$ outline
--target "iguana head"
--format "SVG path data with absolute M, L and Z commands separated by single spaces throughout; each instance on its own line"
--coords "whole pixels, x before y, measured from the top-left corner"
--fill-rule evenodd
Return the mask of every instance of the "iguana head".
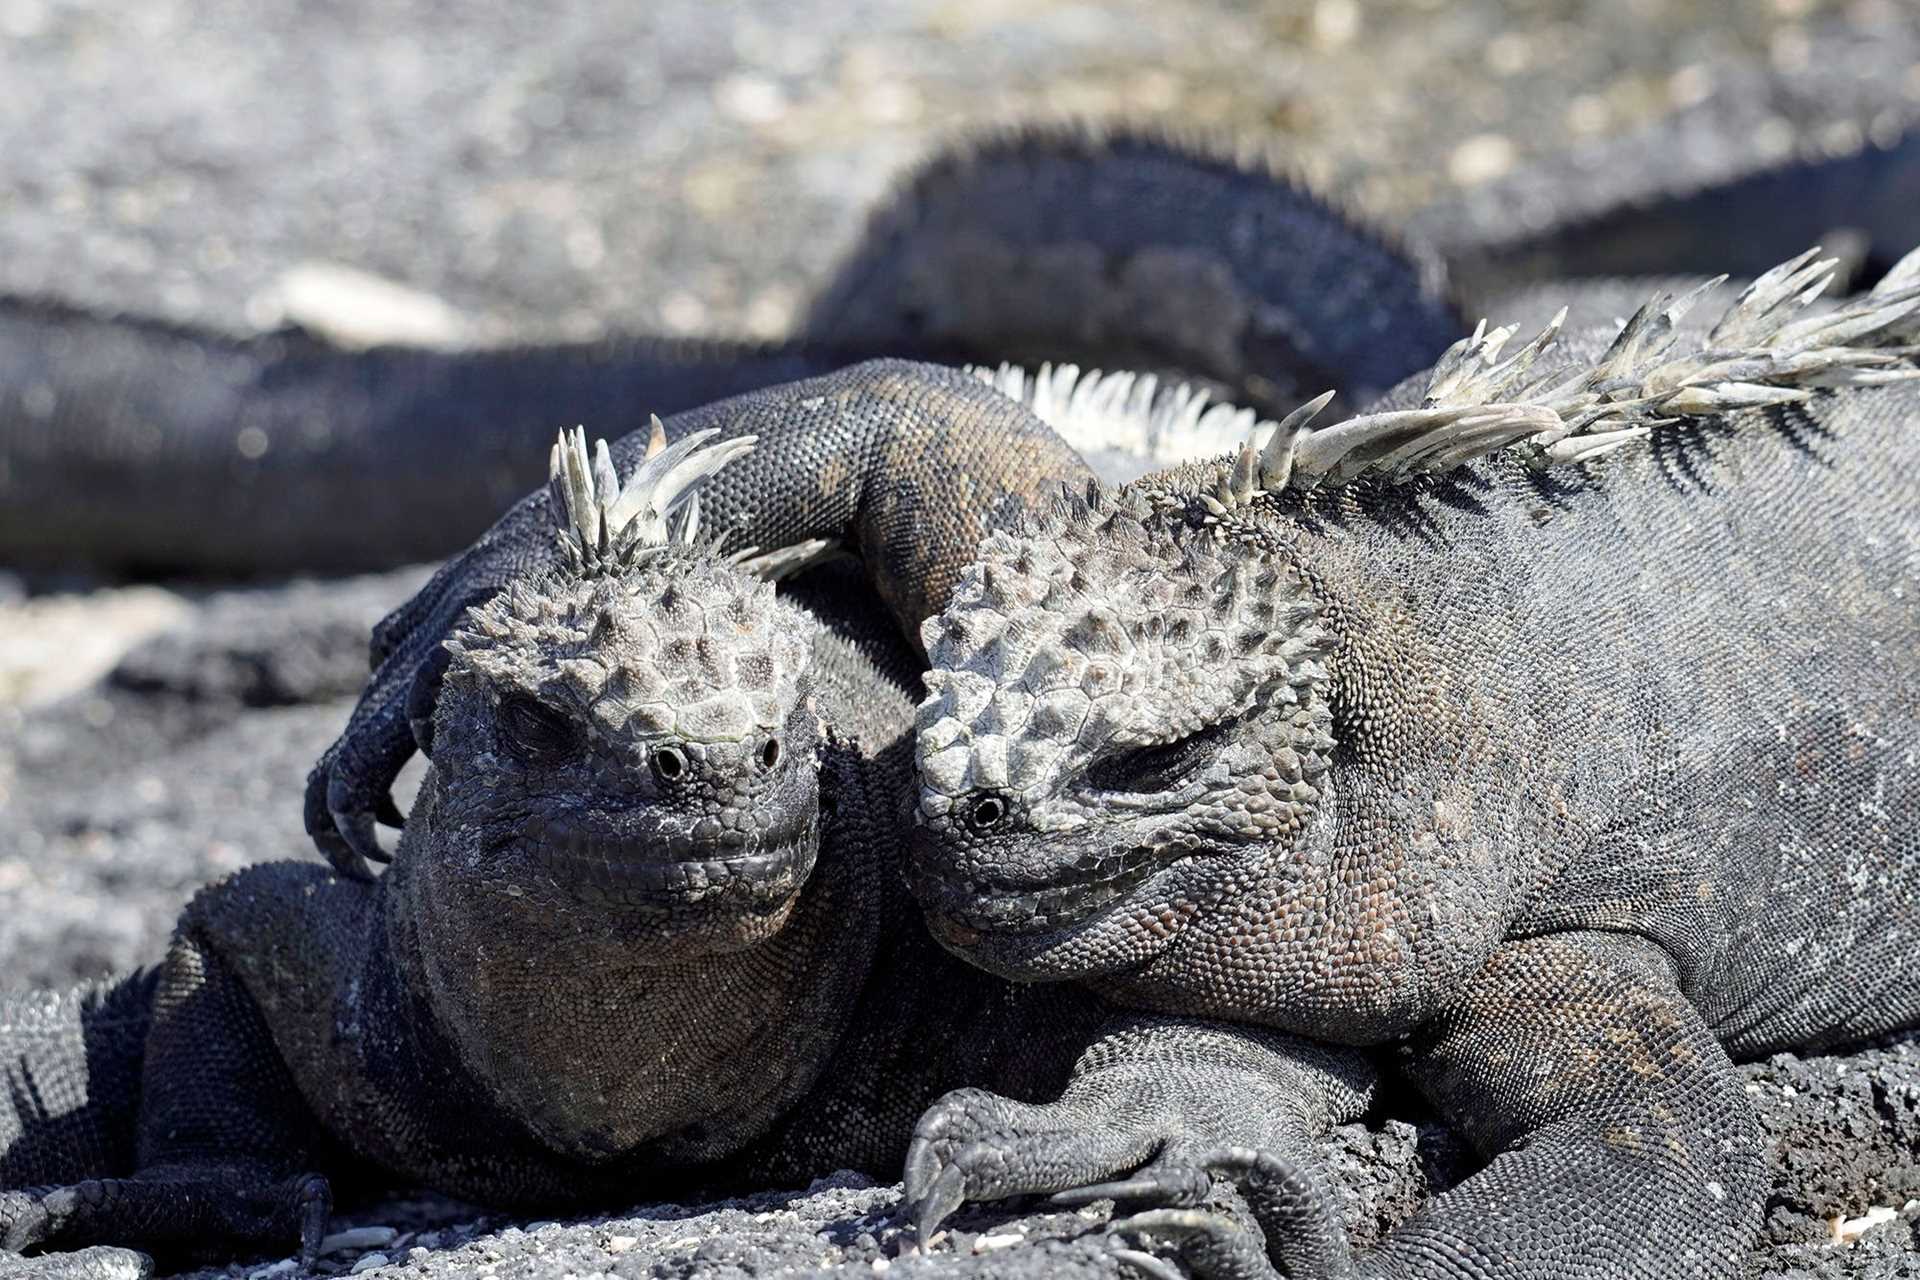
M 917 720 L 918 808 L 911 878 L 938 936 L 975 962 L 1017 977 L 1096 972 L 1142 962 L 1180 931 L 1187 916 L 1285 853 L 1315 811 L 1331 745 L 1323 660 L 1330 642 L 1311 585 L 1284 545 L 1247 525 L 1241 537 L 1152 505 L 1138 494 L 1094 492 L 1026 531 L 990 536 L 944 612 L 922 629 L 932 668 Z
M 595 466 L 577 436 L 555 449 L 555 507 L 566 514 L 562 567 L 521 580 L 474 610 L 448 644 L 453 654 L 436 714 L 432 822 L 435 835 L 413 873 L 432 879 L 437 910 L 470 911 L 476 920 L 503 919 L 503 901 L 551 918 L 551 927 L 613 937 L 652 959 L 749 946 L 778 932 L 813 867 L 819 836 L 818 750 L 822 729 L 809 698 L 810 631 L 764 581 L 698 539 L 693 487 L 743 448 L 737 440 L 709 448 L 693 436 L 649 459 L 622 490 L 603 451 Z

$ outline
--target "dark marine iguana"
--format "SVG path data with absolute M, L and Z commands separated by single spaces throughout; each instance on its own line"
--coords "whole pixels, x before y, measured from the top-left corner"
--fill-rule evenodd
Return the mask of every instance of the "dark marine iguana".
M 1016 130 L 949 149 L 902 183 L 787 345 L 652 339 L 455 352 L 394 348 L 349 353 L 297 331 L 244 340 L 159 323 L 101 317 L 49 302 L 0 302 L 0 559 L 9 564 L 227 573 L 366 569 L 442 556 L 460 550 L 539 480 L 555 415 L 622 435 L 645 429 L 645 413 L 667 414 L 884 355 L 946 360 L 1059 359 L 1180 369 L 1257 402 L 1328 384 L 1365 399 L 1429 363 L 1463 331 L 1437 256 L 1374 227 L 1290 177 L 1273 158 L 1237 156 L 1219 144 L 1074 128 Z
M 1292 1099 L 1330 1096 L 1362 1106 L 1371 1075 L 1352 1055 L 1291 1044 L 1287 1037 L 1126 1013 L 1072 987 L 1015 988 L 945 955 L 919 925 L 898 870 L 911 783 L 912 655 L 843 579 L 800 583 L 795 606 L 699 536 L 689 494 L 754 438 L 697 427 L 668 444 L 657 420 L 650 451 L 623 486 L 608 454 L 563 437 L 542 518 L 564 511 L 568 529 L 552 560 L 463 616 L 435 718 L 439 746 L 391 870 L 371 886 L 303 863 L 259 864 L 203 891 L 183 914 L 163 966 L 90 991 L 0 999 L 0 1250 L 129 1246 L 188 1256 L 294 1244 L 311 1265 L 334 1191 L 417 1181 L 471 1200 L 519 1206 L 625 1203 L 669 1188 L 778 1185 L 846 1168 L 893 1174 L 918 1116 L 944 1090 L 970 1083 L 1074 1107 L 1080 1095 L 1126 1093 L 1146 1061 L 1188 1082 L 1181 1138 L 1224 1140 L 1246 1124 L 1216 1115 L 1219 1097 L 1258 1098 L 1268 1140 L 1329 1120 Z M 944 399 L 1019 414 L 1018 408 L 970 378 Z M 1150 1148 L 1168 1136 L 1165 1110 L 1142 1116 L 1119 1137 Z M 710 483 L 711 510 L 727 511 L 741 490 Z M 869 366 L 870 390 L 884 394 L 890 369 Z
M 1324 1041 L 1379 1047 L 1490 1160 L 1356 1261 L 1296 1153 L 1222 1149 L 1200 1163 L 1247 1181 L 1255 1205 L 1321 1251 L 1297 1276 L 1673 1276 L 1737 1274 L 1760 1223 L 1764 1157 L 1752 1102 L 1728 1059 L 1855 1044 L 1920 1022 L 1920 500 L 1912 458 L 1920 412 L 1920 254 L 1865 299 L 1807 312 L 1823 265 L 1799 259 L 1762 277 L 1696 350 L 1675 344 L 1678 305 L 1658 298 L 1617 332 L 1537 341 L 1499 362 L 1505 332 L 1476 335 L 1370 415 L 1306 433 L 1303 414 L 1221 460 L 1174 468 L 991 537 L 924 638 L 932 666 L 915 736 L 920 785 L 913 882 L 936 936 L 969 961 L 1018 980 L 1082 980 L 1121 1003 L 1254 1022 Z M 1013 1155 L 1047 1108 L 1007 1107 L 972 1091 L 930 1112 L 907 1170 L 907 1194 L 926 1229 L 964 1198 L 1060 1188 L 1070 1146 L 1038 1170 Z M 1178 1243 L 1198 1275 L 1271 1275 L 1253 1236 L 1189 1206 L 1196 1183 L 1152 1170 L 1073 1195 L 1168 1202 L 1120 1225 Z
M 862 239 L 809 308 L 795 340 L 777 345 L 636 337 L 581 344 L 446 352 L 393 347 L 350 353 L 295 329 L 246 340 L 152 321 L 102 316 L 50 302 L 0 301 L 0 559 L 12 566 L 251 574 L 384 566 L 454 553 L 538 480 L 553 414 L 627 431 L 645 426 L 635 413 L 672 412 L 885 354 L 956 361 L 1050 360 L 1178 372 L 1270 413 L 1326 385 L 1354 407 L 1428 364 L 1466 330 L 1460 315 L 1513 314 L 1488 291 L 1523 280 L 1615 271 L 1702 271 L 1701 241 L 1753 262 L 1774 262 L 1856 208 L 1873 211 L 1878 252 L 1910 245 L 1904 193 L 1920 184 L 1920 144 L 1901 144 L 1694 191 L 1661 207 L 1629 209 L 1519 244 L 1496 243 L 1480 219 L 1428 220 L 1447 253 L 1427 249 L 1419 233 L 1394 237 L 1289 176 L 1282 160 L 1207 141 L 1136 132 L 1029 127 L 953 147 L 929 160 L 877 208 Z

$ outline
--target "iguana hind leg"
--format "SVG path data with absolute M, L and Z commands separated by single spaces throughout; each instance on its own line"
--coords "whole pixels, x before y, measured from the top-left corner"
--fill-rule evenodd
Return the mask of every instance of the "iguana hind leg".
M 331 1188 L 319 1169 L 329 1145 L 305 1106 L 262 1015 L 240 980 L 198 930 L 194 917 L 219 901 L 218 890 L 190 905 L 154 987 L 139 1086 L 138 1137 L 131 1170 L 101 1169 L 96 1176 L 0 1192 L 0 1249 L 16 1252 L 79 1249 L 95 1245 L 130 1246 L 181 1258 L 229 1255 L 235 1245 L 276 1250 L 297 1246 L 308 1263 L 316 1256 L 331 1207 Z
M 101 1243 L 134 1244 L 175 1257 L 226 1257 L 235 1243 L 273 1247 L 298 1240 L 304 1264 L 312 1266 L 332 1206 L 328 1182 L 316 1173 L 285 1175 L 259 1162 L 240 1162 L 146 1169 L 131 1177 L 88 1180 L 70 1185 L 0 1192 L 0 1248 L 16 1252 L 90 1246 Z
M 1173 1018 L 1132 1016 L 1115 1019 L 1083 1054 L 1064 1094 L 1053 1103 L 1026 1104 L 979 1089 L 956 1090 L 931 1107 L 917 1126 L 904 1176 L 906 1203 L 924 1241 L 963 1202 L 1051 1192 L 1062 1205 L 1110 1199 L 1190 1206 L 1203 1202 L 1211 1184 L 1199 1154 L 1229 1142 L 1275 1146 L 1300 1153 L 1332 1123 L 1354 1118 L 1368 1106 L 1373 1080 L 1371 1068 L 1360 1055 L 1260 1029 Z

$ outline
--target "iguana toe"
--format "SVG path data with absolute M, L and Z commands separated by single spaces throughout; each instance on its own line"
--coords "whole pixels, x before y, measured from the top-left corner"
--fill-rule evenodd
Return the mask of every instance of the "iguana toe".
M 298 1206 L 300 1240 L 298 1257 L 302 1270 L 308 1273 L 315 1272 L 332 1210 L 331 1188 L 326 1178 L 319 1175 L 307 1175 L 295 1187 L 294 1193 Z
M 1049 1198 L 1049 1203 L 1061 1207 L 1077 1207 L 1103 1200 L 1121 1202 L 1146 1199 L 1167 1207 L 1189 1207 L 1203 1203 L 1210 1189 L 1212 1180 L 1206 1169 L 1177 1153 L 1169 1151 L 1128 1178 L 1092 1184 L 1059 1192 Z
M 1193 1280 L 1281 1280 L 1282 1274 L 1270 1262 L 1255 1235 L 1222 1214 L 1206 1210 L 1169 1208 L 1146 1211 L 1111 1223 L 1111 1230 L 1127 1235 L 1139 1235 L 1174 1246 Z M 1332 1280 L 1332 1273 L 1289 1269 L 1284 1274 L 1291 1280 Z M 1163 1259 L 1153 1259 L 1163 1270 L 1147 1273 L 1158 1277 L 1174 1271 Z

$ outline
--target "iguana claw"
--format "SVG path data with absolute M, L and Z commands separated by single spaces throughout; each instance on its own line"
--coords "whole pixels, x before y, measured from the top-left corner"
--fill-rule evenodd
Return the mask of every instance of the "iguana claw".
M 321 1175 L 309 1175 L 298 1188 L 300 1223 L 300 1239 L 298 1259 L 302 1270 L 310 1274 L 314 1272 L 318 1263 L 321 1246 L 332 1211 L 332 1197 L 330 1183 Z
M 1211 1180 L 1205 1169 L 1180 1159 L 1162 1157 L 1125 1179 L 1093 1184 L 1060 1192 L 1049 1197 L 1049 1203 L 1060 1207 L 1073 1208 L 1104 1200 L 1122 1201 L 1152 1198 L 1167 1206 L 1189 1207 L 1203 1202 L 1211 1186 Z
M 928 1246 L 942 1223 L 966 1201 L 966 1175 L 960 1167 L 950 1165 L 942 1170 L 924 1196 L 912 1202 L 911 1207 L 918 1241 L 923 1249 Z
M 1179 1269 L 1163 1260 L 1142 1251 L 1128 1248 L 1118 1248 L 1113 1251 L 1113 1256 L 1122 1263 L 1152 1280 L 1188 1280 Z

